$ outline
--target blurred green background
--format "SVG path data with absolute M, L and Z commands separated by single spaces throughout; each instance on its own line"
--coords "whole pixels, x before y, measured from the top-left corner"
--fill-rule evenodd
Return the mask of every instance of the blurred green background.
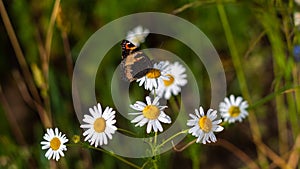
M 0 119 L 0 168 L 129 168 L 126 164 L 111 156 L 94 150 L 88 150 L 81 147 L 69 147 L 64 157 L 57 163 L 48 161 L 44 156 L 40 143 L 46 127 L 57 127 L 66 134 L 70 141 L 74 134 L 81 135 L 80 125 L 74 112 L 71 89 L 73 67 L 83 45 L 92 34 L 107 23 L 126 15 L 139 12 L 162 12 L 176 15 L 185 19 L 197 26 L 209 38 L 219 54 L 226 74 L 227 86 L 227 93 L 243 96 L 250 104 L 251 117 L 242 123 L 226 126 L 226 130 L 216 136 L 225 140 L 242 152 L 248 155 L 259 168 L 279 168 L 287 165 L 293 151 L 293 147 L 300 147 L 297 138 L 299 134 L 299 109 L 300 105 L 299 82 L 299 63 L 293 58 L 293 47 L 299 43 L 299 28 L 294 25 L 293 15 L 300 7 L 293 1 L 269 0 L 237 1 L 233 0 L 223 1 L 194 1 L 190 0 L 166 1 L 151 0 L 147 1 L 132 0 L 128 1 L 106 0 L 75 1 L 69 0 L 60 1 L 16 0 L 7 0 L 3 2 L 6 12 L 1 7 L 0 42 L 0 52 L 1 56 L 0 67 L 1 90 Z M 236 154 L 237 150 L 229 146 L 216 144 L 208 145 L 194 144 L 181 152 L 170 151 L 161 155 L 158 163 L 160 168 L 251 168 L 251 162 L 244 161 Z M 162 46 L 175 53 L 183 59 L 197 78 L 200 92 L 203 98 L 210 98 L 210 83 L 205 69 L 202 64 L 188 48 L 183 48 L 165 38 L 158 38 L 150 35 L 145 42 L 148 46 L 158 47 Z M 101 104 L 113 106 L 110 92 L 110 77 L 121 60 L 121 51 L 117 45 L 104 60 L 105 69 L 99 68 L 96 89 L 97 96 L 102 96 Z M 141 167 L 147 159 L 127 159 Z M 188 136 L 178 147 L 183 146 L 195 138 Z M 277 164 L 270 152 L 274 152 L 283 163 Z M 292 160 L 297 164 L 299 159 L 299 149 Z M 18 42 L 11 40 L 11 31 L 15 33 Z M 201 104 L 208 108 L 210 100 L 206 99 Z M 12 29 L 6 25 L 8 17 L 12 25 Z M 255 133 L 255 127 L 259 128 L 260 134 Z M 132 95 L 144 95 L 139 91 Z M 16 43 L 20 45 L 21 50 L 16 48 Z M 225 15 L 221 12 L 225 8 Z

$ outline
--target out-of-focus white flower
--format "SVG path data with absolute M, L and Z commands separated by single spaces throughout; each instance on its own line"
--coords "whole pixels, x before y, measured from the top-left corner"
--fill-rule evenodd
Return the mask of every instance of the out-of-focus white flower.
M 180 63 L 176 62 L 172 64 L 169 64 L 169 73 L 166 75 L 170 78 L 167 80 L 163 80 L 163 83 L 160 83 L 156 91 L 156 94 L 160 97 L 162 98 L 163 97 L 166 99 L 170 99 L 170 98 L 172 94 L 176 96 L 177 95 L 181 92 L 181 87 L 182 87 L 187 84 L 187 80 L 186 79 L 187 75 L 185 73 L 186 69 Z M 169 63 L 168 61 L 165 62 Z
M 294 24 L 295 26 L 299 26 L 300 24 L 300 12 L 295 12 L 294 15 Z
M 234 95 L 230 95 L 230 97 L 228 98 L 226 97 L 223 102 L 220 103 L 219 108 L 221 115 L 224 119 L 224 121 L 228 121 L 230 123 L 235 123 L 233 122 L 238 121 L 240 122 L 249 115 L 246 109 L 248 108 L 248 104 L 247 101 L 243 101 L 243 99 L 242 97 L 238 97 L 235 99 Z
M 140 26 L 135 27 L 133 30 L 128 32 L 126 38 L 126 40 L 128 40 L 134 44 L 134 45 L 138 47 L 142 43 L 146 40 L 145 39 L 148 35 L 150 33 L 148 29 L 144 29 L 143 27 L 139 25 Z

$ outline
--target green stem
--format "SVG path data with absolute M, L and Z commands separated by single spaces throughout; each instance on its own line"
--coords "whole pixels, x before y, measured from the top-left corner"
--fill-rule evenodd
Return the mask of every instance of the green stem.
M 279 95 L 282 95 L 284 93 L 293 92 L 297 93 L 297 92 L 300 88 L 300 86 L 290 87 L 290 85 L 287 85 L 268 95 L 263 98 L 259 99 L 257 102 L 253 102 L 253 104 L 248 107 L 249 111 L 251 109 L 255 109 L 257 107 L 261 106 L 267 102 L 270 101 Z
M 157 142 L 157 132 L 155 132 L 154 139 L 154 146 L 156 146 Z
M 157 159 L 157 155 L 159 150 L 157 146 L 157 132 L 154 133 L 154 138 L 153 143 L 151 147 L 152 151 L 152 156 L 151 161 L 153 165 L 153 167 L 154 169 L 158 169 Z
M 294 139 L 296 139 L 297 135 L 298 135 L 300 130 L 299 129 L 299 120 L 300 114 L 299 116 L 300 102 L 300 90 L 299 90 L 295 90 L 294 95 L 294 101 L 296 108 L 294 113 L 291 113 L 291 123 L 293 131 Z M 300 83 L 298 79 L 300 79 L 299 70 L 300 70 L 298 66 L 300 66 L 295 64 L 295 67 L 293 71 L 293 75 L 294 85 L 298 85 L 300 85 Z M 298 88 L 299 89 L 300 87 L 298 86 Z
M 157 95 L 156 94 L 156 88 L 153 89 L 153 93 L 154 99 Z
M 216 3 L 217 0 L 203 0 L 201 1 L 194 1 L 190 3 L 185 4 L 181 7 L 176 9 L 171 13 L 176 14 L 177 14 L 182 12 L 190 8 L 194 8 L 200 6 L 208 5 L 211 4 Z M 231 3 L 236 2 L 236 0 L 223 0 L 223 3 Z
M 159 145 L 157 146 L 157 150 L 158 149 L 168 142 L 175 138 L 176 137 L 181 134 L 187 133 L 189 129 L 185 129 L 187 130 L 184 130 L 180 132 L 177 133 L 169 138 Z
M 169 102 L 172 108 L 173 112 L 179 112 L 179 107 L 175 100 L 175 97 L 171 97 L 169 100 Z
M 157 158 L 157 156 L 152 157 L 154 158 L 152 161 L 154 169 L 158 169 Z
M 278 9 L 287 7 L 280 1 L 278 1 L 277 8 L 274 8 L 274 4 L 270 3 L 266 8 L 259 10 L 256 14 L 259 18 L 256 20 L 264 22 L 260 22 L 266 31 L 268 39 L 270 42 L 272 51 L 273 67 L 273 73 L 275 78 L 274 83 L 274 91 L 278 91 L 282 86 L 287 84 L 291 84 L 291 69 L 292 67 L 290 58 L 286 57 L 286 48 L 291 49 L 291 46 L 289 34 L 289 30 L 290 14 L 286 13 L 289 9 L 283 11 Z M 287 105 L 285 96 L 279 96 L 275 98 L 276 107 L 276 111 L 278 131 L 278 144 L 280 156 L 281 155 L 288 151 L 288 129 L 287 127 L 289 111 L 294 112 L 294 103 L 292 103 L 292 99 L 287 96 Z M 279 12 L 282 16 L 282 18 L 277 17 Z M 283 32 L 286 37 L 286 39 L 283 38 Z
M 223 4 L 219 2 L 218 4 L 217 2 L 217 9 L 219 13 L 221 22 L 223 27 L 228 44 L 234 66 L 236 71 L 237 77 L 242 93 L 243 96 L 248 102 L 251 106 L 251 99 L 248 88 L 242 65 L 240 59 L 236 45 L 235 45 L 233 37 L 227 17 Z M 259 126 L 256 118 L 254 112 L 249 112 L 249 123 L 252 135 L 256 146 L 260 146 L 261 140 L 261 134 L 258 126 Z M 265 156 L 259 151 L 258 152 L 258 156 L 260 163 L 261 161 L 261 166 L 265 166 L 267 164 L 267 160 Z
M 133 136 L 137 136 L 137 134 L 127 130 L 120 128 L 116 129 L 119 131 L 121 131 L 125 133 L 131 134 Z
M 88 148 L 100 151 L 105 153 L 113 157 L 114 157 L 119 160 L 134 168 L 140 169 L 142 167 L 140 167 L 129 161 L 113 153 L 100 148 L 94 147 L 90 145 L 85 144 L 81 142 L 81 145 L 87 148 Z

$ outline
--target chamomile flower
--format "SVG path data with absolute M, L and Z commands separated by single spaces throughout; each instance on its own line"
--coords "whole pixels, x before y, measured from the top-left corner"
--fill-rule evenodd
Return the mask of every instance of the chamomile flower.
M 69 142 L 68 141 L 64 133 L 63 135 L 56 127 L 54 130 L 51 128 L 49 128 L 43 137 L 46 141 L 42 141 L 41 143 L 43 151 L 44 149 L 48 149 L 45 155 L 46 159 L 47 157 L 49 161 L 51 158 L 57 161 L 60 159 L 60 156 L 64 157 L 64 153 L 62 152 L 67 150 L 65 143 Z
M 187 75 L 185 73 L 186 70 L 180 63 L 176 62 L 174 63 L 169 65 L 169 73 L 165 75 L 169 77 L 169 79 L 167 80 L 163 80 L 163 83 L 159 83 L 159 85 L 156 91 L 157 95 L 162 98 L 163 97 L 166 99 L 170 99 L 171 95 L 178 95 L 181 91 L 181 87 L 182 87 L 187 84 L 187 80 L 186 79 Z M 166 61 L 167 63 L 169 62 L 167 61 Z
M 84 141 L 88 141 L 90 144 L 95 146 L 96 148 L 99 144 L 101 147 L 104 143 L 104 145 L 108 144 L 108 140 L 107 137 L 112 140 L 112 134 L 114 134 L 117 129 L 114 125 L 116 123 L 115 116 L 115 112 L 112 108 L 106 107 L 104 111 L 105 112 L 102 112 L 102 108 L 100 103 L 98 103 L 98 105 L 93 107 L 93 108 L 94 109 L 90 108 L 89 111 L 91 115 L 84 115 L 84 119 L 82 120 L 87 124 L 82 124 L 80 127 L 84 129 L 87 129 L 83 134 L 85 137 Z
M 163 83 L 163 80 L 167 80 L 170 78 L 166 75 L 169 73 L 169 66 L 168 68 L 169 62 L 160 62 L 154 64 L 152 69 L 144 76 L 141 78 L 137 79 L 137 82 L 139 82 L 139 86 L 141 86 L 144 84 L 145 89 L 148 90 L 152 91 L 153 89 L 157 89 L 158 85 L 161 83 Z
M 230 97 L 228 98 L 226 97 L 223 102 L 222 101 L 219 105 L 219 110 L 221 113 L 221 115 L 224 119 L 224 121 L 228 121 L 230 123 L 235 123 L 233 122 L 238 121 L 240 122 L 249 115 L 246 109 L 248 108 L 248 104 L 247 101 L 243 101 L 243 98 L 241 97 L 240 96 L 235 99 L 234 95 L 230 95 Z
M 128 32 L 126 38 L 126 40 L 128 40 L 134 44 L 134 45 L 138 47 L 139 45 L 141 45 L 139 44 L 144 42 L 146 37 L 148 36 L 149 32 L 149 30 L 148 29 L 144 29 L 143 27 L 139 25 L 140 26 L 135 27 L 133 30 Z
M 159 97 L 155 97 L 152 103 L 151 99 L 148 95 L 146 98 L 146 105 L 145 103 L 140 101 L 136 101 L 136 103 L 132 105 L 130 105 L 131 108 L 138 111 L 139 112 L 129 113 L 129 115 L 138 115 L 131 122 L 131 123 L 135 123 L 136 128 L 137 126 L 141 127 L 148 123 L 147 126 L 147 130 L 146 128 L 147 133 L 150 133 L 153 128 L 154 133 L 158 131 L 162 132 L 163 130 L 162 126 L 160 122 L 165 123 L 171 123 L 171 118 L 162 111 L 168 106 L 160 106 L 159 103 Z
M 195 114 L 197 115 L 191 114 L 190 113 L 190 117 L 193 119 L 188 120 L 187 124 L 188 126 L 192 126 L 193 127 L 189 129 L 189 133 L 198 138 L 195 143 L 199 143 L 200 142 L 204 144 L 208 143 L 215 142 L 217 141 L 216 137 L 214 134 L 214 132 L 219 132 L 223 130 L 224 129 L 223 127 L 219 125 L 222 121 L 221 119 L 217 120 L 216 121 L 217 115 L 217 111 L 212 109 L 209 109 L 205 115 L 204 111 L 202 107 L 200 107 L 198 111 L 198 109 L 195 109 Z

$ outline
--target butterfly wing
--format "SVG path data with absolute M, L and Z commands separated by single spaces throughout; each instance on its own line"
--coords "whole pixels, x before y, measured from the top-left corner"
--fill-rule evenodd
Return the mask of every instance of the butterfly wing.
M 138 51 L 138 47 L 134 45 L 134 44 L 127 40 L 123 40 L 121 43 L 122 53 L 122 59 L 124 59 L 129 55 L 137 51 Z
M 121 64 L 123 71 L 123 76 L 122 74 L 123 79 L 127 80 L 127 81 L 131 82 L 146 75 L 149 71 L 150 70 L 152 69 L 153 65 L 149 58 L 142 52 L 140 51 L 138 51 L 127 56 L 121 63 Z
M 122 59 L 123 59 L 121 63 L 122 70 L 121 77 L 125 80 L 131 82 L 146 75 L 153 66 L 152 62 L 150 60 L 143 52 L 139 51 L 138 47 L 134 45 L 134 44 L 127 40 L 123 40 L 121 43 L 122 53 Z

